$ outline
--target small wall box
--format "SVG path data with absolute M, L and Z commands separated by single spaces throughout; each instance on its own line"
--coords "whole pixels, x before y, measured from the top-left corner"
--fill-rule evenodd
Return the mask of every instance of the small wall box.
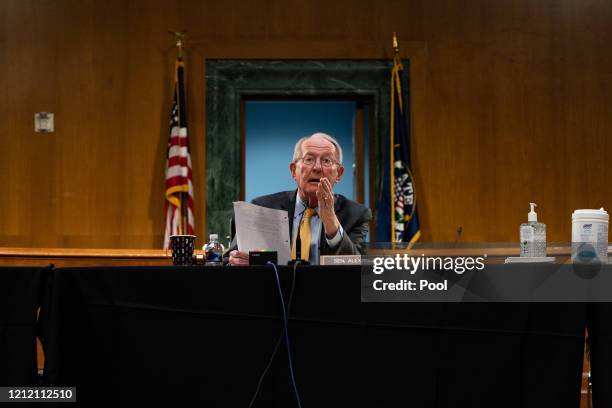
M 35 132 L 45 133 L 49 133 L 54 132 L 54 114 L 47 112 L 36 112 L 35 115 Z

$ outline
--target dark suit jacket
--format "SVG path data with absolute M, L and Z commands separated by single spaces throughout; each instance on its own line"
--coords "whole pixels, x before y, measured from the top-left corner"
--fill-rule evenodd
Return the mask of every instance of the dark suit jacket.
M 343 255 L 360 254 L 364 252 L 362 247 L 369 229 L 369 223 L 372 217 L 370 209 L 339 194 L 334 194 L 335 200 L 334 208 L 337 217 L 344 230 L 344 235 L 339 245 L 333 251 L 328 245 L 324 235 L 324 228 L 322 228 L 321 236 L 319 242 L 319 251 L 320 255 Z M 258 205 L 269 208 L 287 210 L 289 219 L 289 235 L 292 235 L 294 213 L 297 194 L 297 190 L 293 191 L 287 191 L 259 197 L 252 200 L 252 203 Z M 235 240 L 234 238 L 230 250 L 236 249 Z

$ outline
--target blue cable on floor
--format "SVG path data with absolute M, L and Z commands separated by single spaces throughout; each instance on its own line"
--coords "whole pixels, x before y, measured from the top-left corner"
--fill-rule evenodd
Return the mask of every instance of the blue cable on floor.
M 286 311 L 283 294 L 280 282 L 279 276 L 276 265 L 269 261 L 266 263 L 272 265 L 274 269 L 281 302 L 283 317 L 283 323 L 288 356 L 290 375 L 294 391 L 298 406 L 298 408 L 301 408 L 301 402 L 298 391 L 295 379 L 293 366 L 292 361 L 292 356 L 290 346 L 289 336 L 288 331 L 288 324 Z

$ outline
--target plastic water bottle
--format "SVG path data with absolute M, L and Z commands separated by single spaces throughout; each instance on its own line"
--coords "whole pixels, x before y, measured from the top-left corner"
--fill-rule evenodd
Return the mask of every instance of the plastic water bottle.
M 209 238 L 209 242 L 204 246 L 205 257 L 205 261 L 206 265 L 222 265 L 222 259 L 224 251 L 223 245 L 219 242 L 217 234 L 210 234 Z

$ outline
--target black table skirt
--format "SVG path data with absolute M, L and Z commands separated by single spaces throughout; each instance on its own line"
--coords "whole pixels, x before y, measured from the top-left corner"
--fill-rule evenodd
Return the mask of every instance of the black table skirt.
M 51 269 L 45 268 L 0 268 L 0 386 L 27 386 L 36 385 L 38 380 L 37 372 L 36 349 L 37 319 L 36 312 L 37 308 L 42 302 L 46 278 Z
M 289 326 L 296 380 L 304 407 L 543 407 L 578 407 L 580 396 L 581 372 L 587 304 L 519 304 L 361 303 L 359 296 L 359 267 L 301 267 L 297 272 Z M 108 406 L 149 403 L 207 407 L 247 407 L 281 332 L 279 297 L 273 270 L 269 267 L 195 268 L 107 268 L 59 269 L 53 272 L 50 303 L 45 309 L 45 323 L 48 333 L 45 384 L 77 386 L 81 406 Z M 255 407 L 297 407 L 290 383 L 286 347 L 282 343 L 262 384 Z M 289 267 L 280 267 L 281 284 L 287 298 L 294 275 Z

